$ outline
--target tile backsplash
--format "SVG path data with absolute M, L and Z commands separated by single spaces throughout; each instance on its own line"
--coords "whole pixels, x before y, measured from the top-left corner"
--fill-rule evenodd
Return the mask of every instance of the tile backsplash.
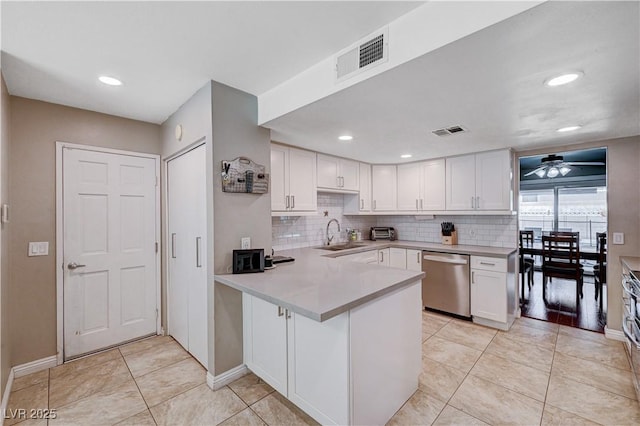
M 312 216 L 292 216 L 272 217 L 272 246 L 275 251 L 295 248 L 319 246 L 326 243 L 326 227 L 329 220 L 335 218 L 340 222 L 341 232 L 335 236 L 334 241 L 346 241 L 346 228 L 361 229 L 363 239 L 368 239 L 369 228 L 373 226 L 390 226 L 395 227 L 399 240 L 429 242 L 441 242 L 440 222 L 453 222 L 458 232 L 458 244 L 500 247 L 517 247 L 517 216 L 436 216 L 434 220 L 413 216 L 343 216 L 343 194 L 318 193 L 318 213 Z M 337 227 L 332 223 L 331 234 L 335 234 Z M 328 215 L 324 216 L 326 210 Z

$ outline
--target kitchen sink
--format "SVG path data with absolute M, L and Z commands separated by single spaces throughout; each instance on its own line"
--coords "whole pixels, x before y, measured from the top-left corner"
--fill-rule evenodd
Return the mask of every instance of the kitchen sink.
M 347 243 L 331 245 L 327 246 L 327 245 L 320 246 L 314 248 L 319 249 L 333 251 L 337 251 L 356 248 L 365 246 L 367 244 L 363 243 L 352 242 L 348 243 Z

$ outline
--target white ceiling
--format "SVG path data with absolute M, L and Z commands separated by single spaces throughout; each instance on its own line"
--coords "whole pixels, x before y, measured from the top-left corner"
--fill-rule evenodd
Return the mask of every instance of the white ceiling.
M 640 11 L 638 2 L 548 2 L 443 47 L 358 84 L 264 124 L 272 130 L 272 139 L 315 150 L 376 163 L 396 163 L 508 147 L 520 150 L 541 146 L 564 145 L 640 134 Z M 544 85 L 545 79 L 570 70 L 584 71 L 584 77 L 566 86 L 551 88 Z M 469 133 L 440 137 L 431 134 L 431 130 L 459 124 L 468 129 Z M 582 129 L 569 133 L 557 133 L 556 129 L 574 124 L 583 125 Z M 354 141 L 346 143 L 338 141 L 337 136 L 345 132 L 354 135 Z M 410 160 L 401 160 L 400 154 L 414 154 Z
M 256 95 L 270 89 L 418 6 L 424 2 L 192 2 L 11 2 L 1 1 L 2 69 L 10 94 L 156 123 L 162 122 L 209 80 L 214 80 Z M 97 83 L 97 75 L 112 75 L 124 81 L 124 86 L 115 88 Z
M 560 145 L 640 134 L 640 2 L 553 1 L 545 3 L 265 124 L 272 129 L 272 139 L 319 151 L 376 163 L 401 163 L 400 154 L 413 153 L 410 161 L 504 147 L 523 149 L 546 145 Z M 2 70 L 11 94 L 160 124 L 208 80 L 215 80 L 258 96 L 424 3 L 421 2 L 2 2 Z M 576 68 L 586 75 L 570 85 L 551 89 L 542 84 L 546 78 Z M 432 129 L 459 124 L 469 129 L 469 133 L 443 137 L 431 135 Z M 114 89 L 96 82 L 99 73 L 120 77 L 126 85 Z M 573 133 L 559 134 L 554 130 L 575 123 L 584 127 Z M 351 143 L 337 142 L 337 135 L 347 131 L 356 137 Z

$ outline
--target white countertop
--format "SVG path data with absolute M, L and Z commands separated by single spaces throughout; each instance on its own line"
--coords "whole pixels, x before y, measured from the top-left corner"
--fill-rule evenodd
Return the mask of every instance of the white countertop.
M 276 254 L 294 257 L 294 262 L 278 264 L 275 268 L 264 273 L 215 275 L 215 280 L 219 282 L 318 321 L 325 321 L 352 308 L 377 298 L 421 279 L 425 273 L 362 263 L 335 261 L 336 257 L 382 248 L 395 247 L 497 257 L 506 257 L 516 249 L 458 245 L 452 246 L 431 243 L 396 241 L 364 241 L 362 247 L 335 252 L 312 248 L 305 248 L 283 251 Z
M 621 255 L 620 260 L 624 266 L 625 266 L 631 271 L 640 279 L 640 257 L 632 256 L 622 256 Z

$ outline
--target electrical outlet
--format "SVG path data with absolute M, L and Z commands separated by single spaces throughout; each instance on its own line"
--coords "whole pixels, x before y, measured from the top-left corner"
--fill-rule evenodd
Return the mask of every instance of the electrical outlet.
M 251 241 L 250 237 L 242 237 L 241 240 L 241 249 L 250 249 L 251 247 Z
M 613 232 L 613 239 L 612 243 L 618 245 L 623 245 L 624 243 L 624 233 L 618 232 Z

